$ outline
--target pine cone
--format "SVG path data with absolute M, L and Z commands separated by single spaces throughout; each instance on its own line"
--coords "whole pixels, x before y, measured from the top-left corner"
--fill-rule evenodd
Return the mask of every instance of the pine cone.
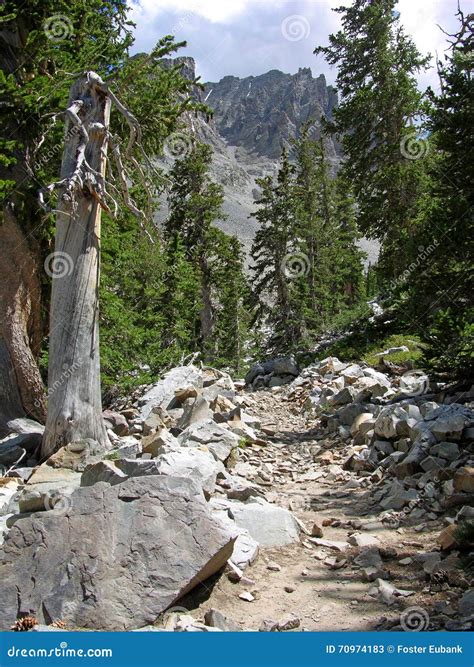
M 444 585 L 448 583 L 449 576 L 447 571 L 441 569 L 436 572 L 433 572 L 430 577 L 430 591 L 434 592 L 443 590 Z
M 14 625 L 11 628 L 11 630 L 19 632 L 24 632 L 28 631 L 38 624 L 37 619 L 33 616 L 24 616 L 16 621 Z
M 51 622 L 51 627 L 59 628 L 60 629 L 64 629 L 66 628 L 66 624 L 64 621 L 60 620 L 55 620 L 52 624 Z

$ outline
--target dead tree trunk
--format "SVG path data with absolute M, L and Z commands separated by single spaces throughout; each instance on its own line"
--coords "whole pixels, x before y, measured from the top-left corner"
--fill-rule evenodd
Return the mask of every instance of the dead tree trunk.
M 56 226 L 55 252 L 51 258 L 52 284 L 48 381 L 48 413 L 42 449 L 43 456 L 47 457 L 69 442 L 91 438 L 106 448 L 108 441 L 102 415 L 99 348 L 98 303 L 101 207 L 100 202 L 100 190 L 105 172 L 110 106 L 110 99 L 89 72 L 72 87 L 67 115 L 65 147 L 63 156 Z
M 137 175 L 145 182 L 141 167 L 131 150 L 140 136 L 140 129 L 137 121 L 120 102 L 98 75 L 88 71 L 72 87 L 67 112 L 65 142 L 60 181 L 49 186 L 48 191 L 59 188 L 56 224 L 55 251 L 49 260 L 53 279 L 50 315 L 50 334 L 48 384 L 48 412 L 41 454 L 46 458 L 66 444 L 77 440 L 92 439 L 105 449 L 109 445 L 102 414 L 100 382 L 99 329 L 99 309 L 98 296 L 100 261 L 100 237 L 101 207 L 110 212 L 105 200 L 109 198 L 117 211 L 117 203 L 106 189 L 105 175 L 107 147 L 111 146 L 118 180 L 124 203 L 137 217 L 142 227 L 144 215 L 129 198 L 124 164 L 118 143 L 114 142 L 109 131 L 109 119 L 112 102 L 130 126 L 130 136 L 125 154 Z M 106 184 L 117 194 L 117 188 L 110 184 Z

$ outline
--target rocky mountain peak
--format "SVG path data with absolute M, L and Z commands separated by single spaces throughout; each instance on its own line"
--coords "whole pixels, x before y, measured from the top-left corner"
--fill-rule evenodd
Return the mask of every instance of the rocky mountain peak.
M 323 117 L 331 118 L 333 109 L 337 104 L 337 94 L 332 86 L 328 86 L 323 73 L 315 79 L 310 68 L 300 68 L 296 74 L 288 74 L 275 69 L 258 76 L 249 76 L 241 79 L 234 76 L 227 76 L 216 82 L 205 83 L 205 98 L 207 103 L 214 111 L 214 120 L 220 133 L 229 144 L 242 147 L 256 155 L 269 157 L 274 159 L 279 157 L 282 147 L 287 145 L 291 139 L 298 134 L 303 124 L 313 120 L 318 130 Z M 333 142 L 329 148 L 331 157 L 336 159 L 340 152 L 338 147 Z

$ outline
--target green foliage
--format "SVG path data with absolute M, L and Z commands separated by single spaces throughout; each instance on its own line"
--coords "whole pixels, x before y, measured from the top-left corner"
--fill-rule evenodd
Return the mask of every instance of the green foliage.
M 453 536 L 455 540 L 457 545 L 462 549 L 471 549 L 474 545 L 474 520 L 465 519 L 460 522 L 455 531 Z
M 295 143 L 296 166 L 291 166 L 284 152 L 276 183 L 269 178 L 258 181 L 263 193 L 256 202 L 260 207 L 253 216 L 261 223 L 252 248 L 254 279 L 253 287 L 257 321 L 266 320 L 274 333 L 269 344 L 279 351 L 293 350 L 302 345 L 309 346 L 317 333 L 330 326 L 334 319 L 357 307 L 364 294 L 362 263 L 363 254 L 356 244 L 358 236 L 354 215 L 354 206 L 349 186 L 343 180 L 331 177 L 323 138 L 312 138 L 313 128 L 308 124 L 303 129 L 300 137 Z
M 416 324 L 427 347 L 425 358 L 428 368 L 446 378 L 472 379 L 474 367 L 472 351 L 473 336 L 474 250 L 474 187 L 469 168 L 474 159 L 474 139 L 472 131 L 474 116 L 472 73 L 474 65 L 473 16 L 465 17 L 458 11 L 461 25 L 450 52 L 439 66 L 442 86 L 440 95 L 429 93 L 432 106 L 429 125 L 431 131 L 430 144 L 435 157 L 430 164 L 430 204 L 419 233 L 419 240 L 426 245 L 427 239 L 434 250 L 418 270 L 412 274 L 407 282 L 404 309 L 400 314 Z
M 343 172 L 353 189 L 357 205 L 357 220 L 359 228 L 363 233 L 382 242 L 380 262 L 384 281 L 398 275 L 403 268 L 410 251 L 409 242 L 418 213 L 417 208 L 423 180 L 424 160 L 412 159 L 412 151 L 424 150 L 423 144 L 416 145 L 417 133 L 412 125 L 422 112 L 421 93 L 417 90 L 415 74 L 429 62 L 419 54 L 413 43 L 404 33 L 399 22 L 399 14 L 395 10 L 396 0 L 357 0 L 350 5 L 334 9 L 341 15 L 342 29 L 329 37 L 329 46 L 316 48 L 315 53 L 324 55 L 329 64 L 338 66 L 337 85 L 341 95 L 340 105 L 334 110 L 334 119 L 328 128 L 341 137 L 345 153 Z
M 175 162 L 170 172 L 171 187 L 168 195 L 169 215 L 165 223 L 165 231 L 168 247 L 180 250 L 174 264 L 184 262 L 187 270 L 175 278 L 185 283 L 173 290 L 176 298 L 187 294 L 186 308 L 174 308 L 174 326 L 183 327 L 189 338 L 181 341 L 188 351 L 200 351 L 207 361 L 239 371 L 243 357 L 247 336 L 248 317 L 244 304 L 247 289 L 243 268 L 243 255 L 240 243 L 235 237 L 230 237 L 214 226 L 215 221 L 224 218 L 222 210 L 223 196 L 222 187 L 212 182 L 209 177 L 209 170 L 212 158 L 212 147 L 193 142 L 187 155 Z M 176 303 L 174 296 L 170 294 L 170 304 Z

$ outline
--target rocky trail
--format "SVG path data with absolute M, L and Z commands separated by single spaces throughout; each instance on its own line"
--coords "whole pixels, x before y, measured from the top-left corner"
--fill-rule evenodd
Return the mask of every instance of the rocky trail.
M 112 447 L 105 453 L 92 441 L 71 443 L 42 464 L 34 458 L 41 426 L 23 419 L 11 426 L 17 429 L 0 443 L 0 462 L 6 470 L 0 481 L 0 576 L 2 584 L 1 628 L 52 630 L 62 629 L 176 631 L 251 630 L 269 631 L 380 630 L 470 630 L 474 619 L 474 592 L 472 588 L 473 452 L 474 419 L 472 390 L 449 394 L 418 372 L 387 372 L 330 358 L 299 370 L 292 359 L 278 359 L 254 366 L 244 381 L 234 381 L 223 372 L 191 365 L 172 369 L 162 380 L 114 403 L 104 414 Z
M 463 624 L 448 621 L 455 615 L 456 602 L 468 579 L 460 573 L 460 588 L 453 591 L 446 585 L 434 585 L 429 576 L 435 563 L 441 560 L 440 553 L 431 551 L 444 524 L 434 520 L 429 527 L 418 525 L 394 527 L 381 521 L 370 494 L 370 484 L 364 484 L 355 473 L 341 473 L 339 468 L 347 457 L 341 443 L 323 436 L 316 420 L 307 420 L 290 400 L 283 400 L 279 394 L 256 392 L 247 400 L 253 414 L 257 415 L 268 438 L 266 443 L 246 448 L 236 469 L 249 480 L 258 482 L 265 490 L 265 497 L 273 503 L 291 510 L 303 529 L 301 542 L 283 547 L 262 549 L 258 560 L 246 570 L 244 578 L 238 584 L 221 577 L 212 588 L 204 585 L 194 602 L 204 599 L 192 615 L 202 620 L 208 608 L 214 608 L 235 621 L 241 629 L 295 629 L 313 631 L 350 631 L 400 629 L 400 617 L 406 629 L 438 629 L 447 623 L 456 630 Z M 401 590 L 409 590 L 411 595 L 394 597 L 387 593 L 390 604 L 370 593 L 371 584 L 379 575 Z M 243 591 L 255 597 L 250 603 L 240 598 Z

